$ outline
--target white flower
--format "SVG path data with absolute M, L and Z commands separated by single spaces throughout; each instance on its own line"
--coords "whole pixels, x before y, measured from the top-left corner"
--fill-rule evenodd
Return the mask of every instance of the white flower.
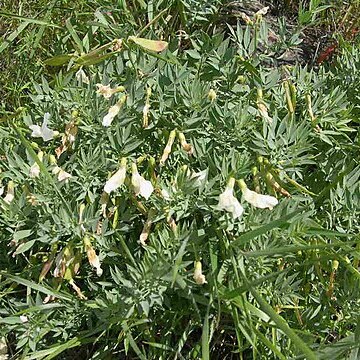
M 249 203 L 255 207 L 263 209 L 267 208 L 272 209 L 278 204 L 278 200 L 274 197 L 269 195 L 265 195 L 259 194 L 254 191 L 248 189 L 244 181 L 243 179 L 239 180 L 239 184 L 243 194 L 245 200 Z
M 28 322 L 28 317 L 24 315 L 20 315 L 20 319 L 22 323 L 24 323 Z
M 161 193 L 162 197 L 167 201 L 170 201 L 171 199 L 170 195 L 168 191 L 169 190 L 163 189 L 162 188 Z
M 194 180 L 194 186 L 198 187 L 202 187 L 205 183 L 207 178 L 208 171 L 207 169 L 196 173 L 195 172 L 191 175 L 191 179 Z
M 0 196 L 2 196 L 4 192 L 5 189 L 2 185 L 0 188 Z
M 8 204 L 10 204 L 14 199 L 14 188 L 15 186 L 13 181 L 9 181 L 7 187 L 7 193 L 4 199 L 2 200 Z
M 35 161 L 32 166 L 30 168 L 29 175 L 31 178 L 35 178 L 39 177 L 40 173 L 40 168 L 39 166 Z
M 230 178 L 225 190 L 219 197 L 219 202 L 218 206 L 221 210 L 225 210 L 230 213 L 231 213 L 233 218 L 235 219 L 241 216 L 244 210 L 238 200 L 234 197 L 233 192 L 233 188 L 235 183 L 235 179 L 234 178 Z
M 89 84 L 89 78 L 81 67 L 76 73 L 75 76 L 78 81 L 81 81 L 86 84 Z
M 50 115 L 49 113 L 45 113 L 41 127 L 38 125 L 30 125 L 29 127 L 32 131 L 31 137 L 39 137 L 43 138 L 44 141 L 48 141 L 53 139 L 55 136 L 59 134 L 58 131 L 54 131 L 49 128 L 47 126 Z
M 135 194 L 138 195 L 140 194 L 142 196 L 147 200 L 150 196 L 154 190 L 153 186 L 150 181 L 147 180 L 139 174 L 135 163 L 133 163 L 132 166 L 132 179 L 131 181 L 134 188 Z
M 30 168 L 29 175 L 31 178 L 35 178 L 39 177 L 40 173 L 40 168 L 39 166 L 35 161 Z M 43 159 L 43 153 L 41 150 L 38 154 L 38 157 L 41 162 Z
M 106 127 L 109 127 L 111 124 L 114 118 L 119 112 L 126 100 L 126 95 L 123 95 L 115 105 L 110 107 L 107 114 L 103 118 L 102 125 Z
M 205 276 L 205 275 L 202 274 L 202 265 L 200 261 L 196 261 L 195 264 L 194 274 L 193 277 L 195 281 L 198 285 L 202 285 L 206 283 L 207 283 Z
M 108 194 L 110 194 L 110 193 L 118 188 L 124 183 L 126 175 L 126 158 L 122 158 L 120 167 L 118 171 L 110 177 L 110 178 L 106 183 L 104 187 L 104 192 Z
M 58 176 L 57 177 L 59 182 L 65 181 L 65 182 L 69 181 L 67 180 L 72 177 L 72 175 L 68 173 L 61 168 L 57 166 L 55 166 L 55 167 L 52 171 L 53 174 Z

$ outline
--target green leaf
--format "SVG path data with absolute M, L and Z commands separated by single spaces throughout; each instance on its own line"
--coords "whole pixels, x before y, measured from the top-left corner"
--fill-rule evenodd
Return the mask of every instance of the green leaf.
M 69 301 L 73 300 L 72 299 L 72 297 L 66 294 L 55 291 L 42 285 L 36 283 L 32 281 L 27 280 L 15 275 L 13 275 L 3 271 L 1 271 L 0 274 L 4 276 L 10 280 L 40 292 L 47 295 L 51 295 L 57 298 Z
M 13 235 L 13 239 L 16 241 L 26 238 L 32 234 L 32 230 L 20 230 L 16 232 Z
M 19 245 L 16 250 L 14 254 L 15 255 L 17 255 L 27 251 L 28 250 L 34 245 L 35 241 L 36 240 L 32 240 L 28 241 Z
M 289 220 L 293 218 L 297 215 L 303 210 L 299 209 L 278 219 L 273 221 L 254 230 L 247 232 L 239 237 L 231 243 L 231 246 L 235 247 L 236 246 L 241 246 L 247 243 L 253 239 L 261 235 L 265 234 L 271 230 L 277 228 L 279 228 L 287 224 L 288 224 Z
M 59 29 L 63 28 L 61 26 L 42 20 L 26 17 L 14 14 L 8 13 L 9 12 L 0 11 L 0 16 L 16 19 L 29 23 L 31 23 L 43 26 L 59 28 Z
M 74 55 L 66 54 L 62 55 L 58 55 L 48 59 L 44 61 L 45 64 L 51 66 L 61 66 L 69 62 L 70 60 L 71 59 L 75 57 Z

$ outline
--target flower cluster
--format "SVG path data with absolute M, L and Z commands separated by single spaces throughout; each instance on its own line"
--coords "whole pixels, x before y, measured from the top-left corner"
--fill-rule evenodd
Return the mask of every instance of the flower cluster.
M 244 210 L 240 203 L 233 194 L 235 182 L 235 178 L 230 178 L 226 187 L 223 193 L 219 197 L 219 202 L 218 207 L 220 210 L 224 210 L 232 214 L 233 219 L 240 217 Z M 252 205 L 252 206 L 263 209 L 267 208 L 271 210 L 275 206 L 278 204 L 278 200 L 274 197 L 269 195 L 263 195 L 249 189 L 243 179 L 239 179 L 238 183 L 242 192 L 244 200 Z

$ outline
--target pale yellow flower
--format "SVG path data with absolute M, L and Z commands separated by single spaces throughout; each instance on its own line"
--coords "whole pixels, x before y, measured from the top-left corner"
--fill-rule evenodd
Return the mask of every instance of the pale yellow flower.
M 55 166 L 55 167 L 52 171 L 53 174 L 58 176 L 57 177 L 58 181 L 61 182 L 63 181 L 68 182 L 68 180 L 73 176 L 58 166 Z
M 172 130 L 170 133 L 167 144 L 163 152 L 162 156 L 160 160 L 160 165 L 163 166 L 165 162 L 168 158 L 171 152 L 172 148 L 176 135 L 176 130 Z
M 28 322 L 28 317 L 25 315 L 20 315 L 20 319 L 22 323 L 24 323 Z
M 40 173 L 40 168 L 39 166 L 35 161 L 30 168 L 29 175 L 31 178 L 35 178 L 39 177 Z M 38 154 L 38 157 L 41 162 L 43 159 L 43 153 L 41 150 Z
M 106 127 L 109 127 L 111 124 L 116 115 L 118 115 L 119 112 L 126 100 L 126 95 L 123 95 L 120 99 L 115 105 L 110 107 L 107 114 L 103 117 L 102 125 Z
M 194 273 L 193 277 L 195 281 L 198 285 L 202 285 L 206 283 L 207 283 L 205 276 L 205 275 L 202 274 L 202 263 L 199 261 L 195 261 L 194 268 Z
M 104 187 L 104 191 L 108 194 L 110 194 L 110 193 L 118 188 L 124 183 L 126 175 L 126 165 L 127 161 L 126 158 L 122 158 L 119 170 L 110 177 L 110 178 L 106 183 Z
M 214 102 L 216 100 L 217 96 L 217 95 L 214 89 L 210 89 L 208 93 L 208 99 L 212 102 Z
M 14 199 L 14 190 L 15 186 L 14 182 L 10 180 L 8 183 L 7 188 L 7 193 L 4 199 L 2 200 L 8 204 L 10 204 Z
M 138 173 L 137 167 L 135 163 L 133 163 L 132 166 L 132 179 L 131 181 L 134 188 L 135 194 L 143 196 L 146 200 L 150 197 L 154 189 L 152 183 L 148 180 L 147 180 Z

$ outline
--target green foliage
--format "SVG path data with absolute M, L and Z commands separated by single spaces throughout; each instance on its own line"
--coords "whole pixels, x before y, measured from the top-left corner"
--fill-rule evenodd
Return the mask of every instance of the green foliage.
M 130 358 L 151 359 L 220 359 L 239 356 L 244 359 L 355 359 L 359 352 L 359 253 L 360 178 L 358 112 L 359 98 L 349 84 L 356 81 L 359 52 L 355 48 L 341 55 L 333 68 L 315 71 L 299 65 L 276 67 L 275 55 L 287 44 L 269 42 L 269 26 L 260 16 L 251 24 L 215 28 L 213 16 L 221 9 L 218 1 L 120 2 L 116 9 L 106 2 L 77 2 L 63 14 L 61 29 L 48 25 L 61 23 L 52 12 L 56 4 L 49 5 L 48 16 L 22 19 L 18 28 L 32 27 L 29 38 L 40 25 L 54 42 L 52 50 L 45 49 L 46 36 L 33 45 L 42 49 L 40 65 L 28 64 L 26 100 L 15 100 L 0 119 L 1 188 L 0 279 L 0 339 L 5 335 L 10 354 L 19 359 L 69 359 L 77 356 L 86 359 Z M 233 193 L 245 209 L 241 217 L 235 218 L 219 206 L 219 197 L 233 178 L 237 180 Z M 241 179 L 252 189 L 277 198 L 279 202 L 272 210 L 256 208 L 247 202 Z M 133 163 L 155 189 L 149 197 L 139 195 L 131 173 Z M 49 112 L 48 128 L 60 132 L 48 141 L 34 135 L 34 125 L 41 125 Z M 105 194 L 104 187 L 113 174 L 126 166 L 127 176 L 115 190 Z M 100 83 L 116 90 L 108 100 L 101 95 Z M 163 51 L 153 44 L 141 39 L 168 41 L 169 47 Z M 111 107 L 117 113 L 109 126 L 102 125 Z M 10 99 L 24 82 L 15 81 Z M 194 262 L 202 264 L 202 274 L 194 272 Z M 7 199 L 13 181 L 14 200 Z M 28 37 L 19 42 L 31 48 Z M 76 11 L 82 12 L 75 20 L 72 15 Z M 164 151 L 173 139 L 171 151 Z M 19 53 L 22 64 L 26 53 Z

